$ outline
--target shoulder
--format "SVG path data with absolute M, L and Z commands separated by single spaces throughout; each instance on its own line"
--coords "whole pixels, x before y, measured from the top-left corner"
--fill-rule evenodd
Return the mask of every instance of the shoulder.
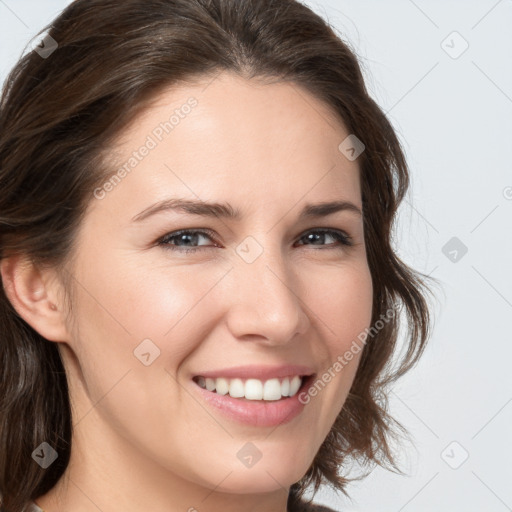
M 301 502 L 299 506 L 299 508 L 293 509 L 291 510 L 298 512 L 341 512 L 341 511 L 330 508 L 326 506 L 312 503 L 305 502 Z
M 43 512 L 43 510 L 32 501 L 29 501 L 27 505 L 23 512 Z

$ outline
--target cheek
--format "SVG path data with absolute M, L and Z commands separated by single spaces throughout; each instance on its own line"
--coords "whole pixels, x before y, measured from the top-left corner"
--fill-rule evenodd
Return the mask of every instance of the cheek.
M 84 284 L 78 288 L 76 315 L 78 320 L 79 330 L 73 342 L 81 363 L 84 367 L 84 376 L 93 383 L 96 378 L 104 379 L 103 386 L 108 386 L 115 377 L 119 378 L 129 369 L 138 373 L 143 382 L 156 372 L 144 372 L 147 368 L 141 360 L 146 353 L 152 369 L 173 371 L 208 336 L 208 325 L 217 320 L 216 309 L 219 305 L 208 296 L 226 273 L 225 268 L 201 268 L 192 266 L 161 263 L 143 268 L 135 262 L 120 267 L 121 258 L 112 258 L 112 262 L 105 259 L 96 267 L 84 267 L 76 273 L 77 281 Z
M 319 320 L 319 327 L 325 334 L 331 363 L 351 346 L 352 340 L 356 339 L 370 324 L 372 315 L 373 293 L 372 279 L 368 266 L 363 263 L 356 262 L 336 272 L 326 273 L 322 283 L 317 286 L 311 286 L 308 295 L 311 302 L 310 306 Z
M 371 275 L 367 265 L 357 263 L 338 272 L 332 272 L 324 277 L 322 286 L 311 287 L 311 291 L 308 295 L 308 303 L 317 318 L 318 329 L 322 331 L 325 342 L 317 350 L 316 356 L 321 363 L 321 371 L 303 399 L 320 408 L 317 417 L 322 419 L 324 425 L 331 426 L 344 403 L 352 385 L 364 347 L 365 334 L 371 325 L 373 297 L 373 289 Z M 327 435 L 328 430 L 321 435 Z

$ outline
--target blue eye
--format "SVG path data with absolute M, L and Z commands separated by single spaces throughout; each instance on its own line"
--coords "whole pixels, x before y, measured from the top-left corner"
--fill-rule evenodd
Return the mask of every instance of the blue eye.
M 318 241 L 319 237 L 322 239 L 326 236 L 330 236 L 342 245 L 347 246 L 352 246 L 353 244 L 352 238 L 345 233 L 341 231 L 328 229 L 315 229 L 307 232 L 300 240 L 307 238 L 311 241 Z M 328 246 L 332 246 L 334 244 L 327 244 Z M 337 247 L 327 247 L 330 248 L 338 248 Z
M 190 253 L 196 252 L 197 248 L 189 244 L 197 242 L 198 238 L 203 237 L 208 238 L 212 241 L 212 236 L 209 232 L 201 230 L 182 230 L 167 234 L 157 242 L 166 249 L 176 250 L 181 252 Z M 186 242 L 184 246 L 175 245 L 173 242 L 181 242 L 182 241 Z M 211 249 L 211 246 L 206 246 L 207 249 Z
M 201 237 L 213 240 L 212 232 L 205 230 L 182 230 L 170 233 L 159 239 L 157 243 L 167 249 L 187 253 L 193 253 L 202 247 L 209 250 L 218 247 L 217 245 L 213 246 L 210 245 L 200 246 L 195 245 Z M 353 242 L 351 237 L 342 231 L 329 229 L 314 229 L 309 231 L 298 240 L 306 240 L 314 243 L 311 245 L 327 245 L 326 249 L 339 249 L 340 245 L 348 247 L 353 246 Z M 326 237 L 331 237 L 339 244 L 321 244 L 322 240 Z M 178 245 L 183 241 L 185 245 Z

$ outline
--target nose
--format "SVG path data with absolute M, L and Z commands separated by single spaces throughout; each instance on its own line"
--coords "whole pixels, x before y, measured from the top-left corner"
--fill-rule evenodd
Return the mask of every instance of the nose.
M 307 308 L 301 297 L 301 281 L 291 268 L 287 268 L 286 263 L 276 252 L 265 249 L 259 257 L 250 264 L 241 258 L 235 263 L 235 267 L 229 277 L 229 299 L 227 317 L 228 328 L 237 339 L 257 341 L 263 344 L 280 346 L 295 341 L 297 336 L 303 334 L 308 329 L 310 322 L 307 313 Z

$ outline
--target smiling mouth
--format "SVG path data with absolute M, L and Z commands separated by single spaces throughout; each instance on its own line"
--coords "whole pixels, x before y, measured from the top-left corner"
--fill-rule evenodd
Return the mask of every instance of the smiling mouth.
M 276 401 L 285 400 L 296 395 L 307 386 L 315 375 L 297 375 L 281 378 L 272 378 L 263 380 L 251 378 L 246 379 L 236 378 L 206 378 L 200 375 L 196 375 L 192 380 L 200 387 L 215 394 L 224 395 L 246 401 Z

